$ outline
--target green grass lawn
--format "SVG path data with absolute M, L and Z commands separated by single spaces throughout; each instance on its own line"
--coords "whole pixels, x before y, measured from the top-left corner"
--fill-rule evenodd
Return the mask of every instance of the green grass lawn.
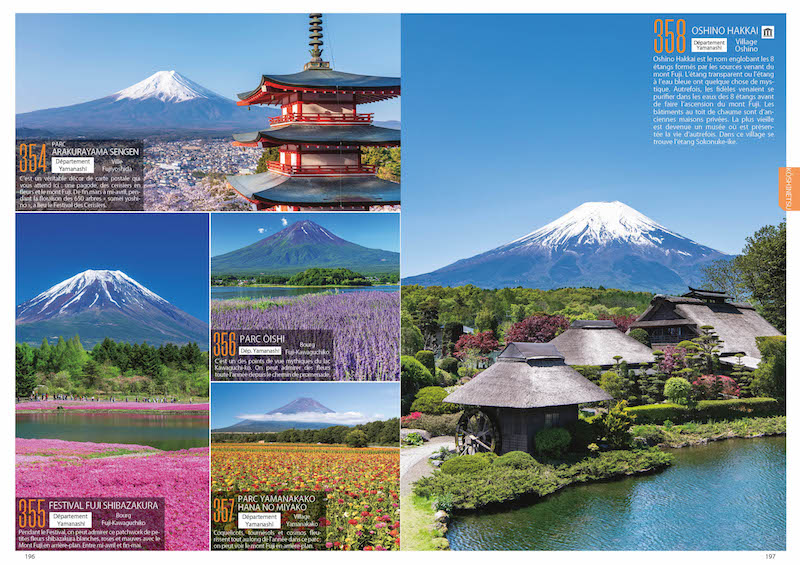
M 406 551 L 429 551 L 446 549 L 446 541 L 439 532 L 433 529 L 434 521 L 434 512 L 431 506 L 432 500 L 414 495 L 401 496 L 401 550 Z

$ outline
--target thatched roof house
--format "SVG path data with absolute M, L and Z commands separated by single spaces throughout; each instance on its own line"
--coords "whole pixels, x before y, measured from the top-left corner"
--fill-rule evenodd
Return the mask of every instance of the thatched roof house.
M 652 363 L 654 358 L 650 348 L 619 330 L 614 322 L 610 320 L 577 320 L 565 331 L 549 342 L 557 348 L 564 356 L 566 365 L 586 365 L 599 366 L 605 369 L 615 365 L 614 356 L 620 356 L 630 366 L 635 368 Z
M 516 342 L 507 345 L 495 363 L 445 398 L 445 402 L 477 407 L 467 411 L 459 424 L 457 441 L 462 452 L 470 452 L 470 440 L 476 440 L 479 445 L 491 445 L 494 450 L 503 453 L 516 450 L 532 451 L 535 434 L 542 428 L 550 426 L 564 426 L 577 420 L 577 404 L 612 400 L 611 396 L 567 365 L 562 354 L 551 344 L 520 343 Z
M 720 361 L 730 364 L 736 363 L 735 355 L 739 353 L 743 354 L 742 363 L 749 368 L 756 368 L 761 357 L 755 338 L 761 336 L 773 336 L 782 335 L 778 330 L 757 313 L 754 307 L 747 303 L 733 303 L 730 296 L 722 292 L 689 288 L 689 292 L 680 297 L 664 295 L 655 295 L 648 309 L 632 324 L 630 328 L 641 328 L 648 332 L 653 347 L 658 348 L 676 344 L 684 340 L 692 339 L 699 335 L 701 326 L 711 326 L 722 341 Z

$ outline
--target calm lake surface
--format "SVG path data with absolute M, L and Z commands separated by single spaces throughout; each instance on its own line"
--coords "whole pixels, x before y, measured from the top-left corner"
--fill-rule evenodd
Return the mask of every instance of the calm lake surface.
M 16 414 L 16 437 L 30 439 L 58 439 L 63 440 L 102 443 L 117 443 L 145 445 L 168 451 L 208 446 L 208 421 L 207 415 L 198 415 L 111 413 L 71 413 L 67 410 L 56 413 Z
M 571 487 L 540 502 L 526 507 L 492 514 L 456 516 L 446 536 L 453 550 L 743 550 L 773 551 L 786 549 L 786 442 L 784 437 L 718 441 L 705 446 L 672 450 L 675 457 L 673 466 L 659 474 L 604 483 Z
M 294 296 L 324 292 L 341 293 L 369 291 L 388 292 L 398 292 L 400 289 L 399 285 L 377 285 L 366 287 L 313 288 L 291 287 L 212 287 L 211 294 L 211 299 L 254 298 L 260 298 Z

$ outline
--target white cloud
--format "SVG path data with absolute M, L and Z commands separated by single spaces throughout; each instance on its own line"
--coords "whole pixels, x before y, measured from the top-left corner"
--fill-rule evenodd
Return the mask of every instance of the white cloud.
M 264 228 L 258 228 L 257 231 L 262 234 L 267 230 Z
M 308 412 L 303 413 L 285 414 L 281 413 L 271 414 L 244 414 L 237 416 L 239 419 L 266 422 L 290 422 L 313 423 L 324 423 L 332 425 L 345 425 L 350 426 L 358 424 L 363 424 L 382 419 L 380 415 L 375 415 L 371 416 L 357 412 L 326 413 Z
M 288 220 L 284 217 L 285 218 L 281 218 L 281 222 L 284 227 L 286 227 L 288 224 Z

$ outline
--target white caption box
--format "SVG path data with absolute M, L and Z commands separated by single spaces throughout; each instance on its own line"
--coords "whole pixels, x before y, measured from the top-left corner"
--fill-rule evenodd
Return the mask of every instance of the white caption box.
M 92 516 L 91 512 L 49 512 L 49 528 L 54 529 L 92 529 Z
M 238 529 L 280 529 L 281 525 L 281 513 L 275 512 L 270 513 L 238 513 Z
M 727 38 L 692 38 L 691 43 L 691 48 L 692 52 L 727 52 Z
M 51 169 L 52 173 L 72 174 L 94 174 L 94 157 L 51 157 Z
M 242 356 L 253 355 L 262 355 L 279 356 L 282 354 L 282 350 L 280 346 L 240 346 L 238 349 L 238 355 Z

